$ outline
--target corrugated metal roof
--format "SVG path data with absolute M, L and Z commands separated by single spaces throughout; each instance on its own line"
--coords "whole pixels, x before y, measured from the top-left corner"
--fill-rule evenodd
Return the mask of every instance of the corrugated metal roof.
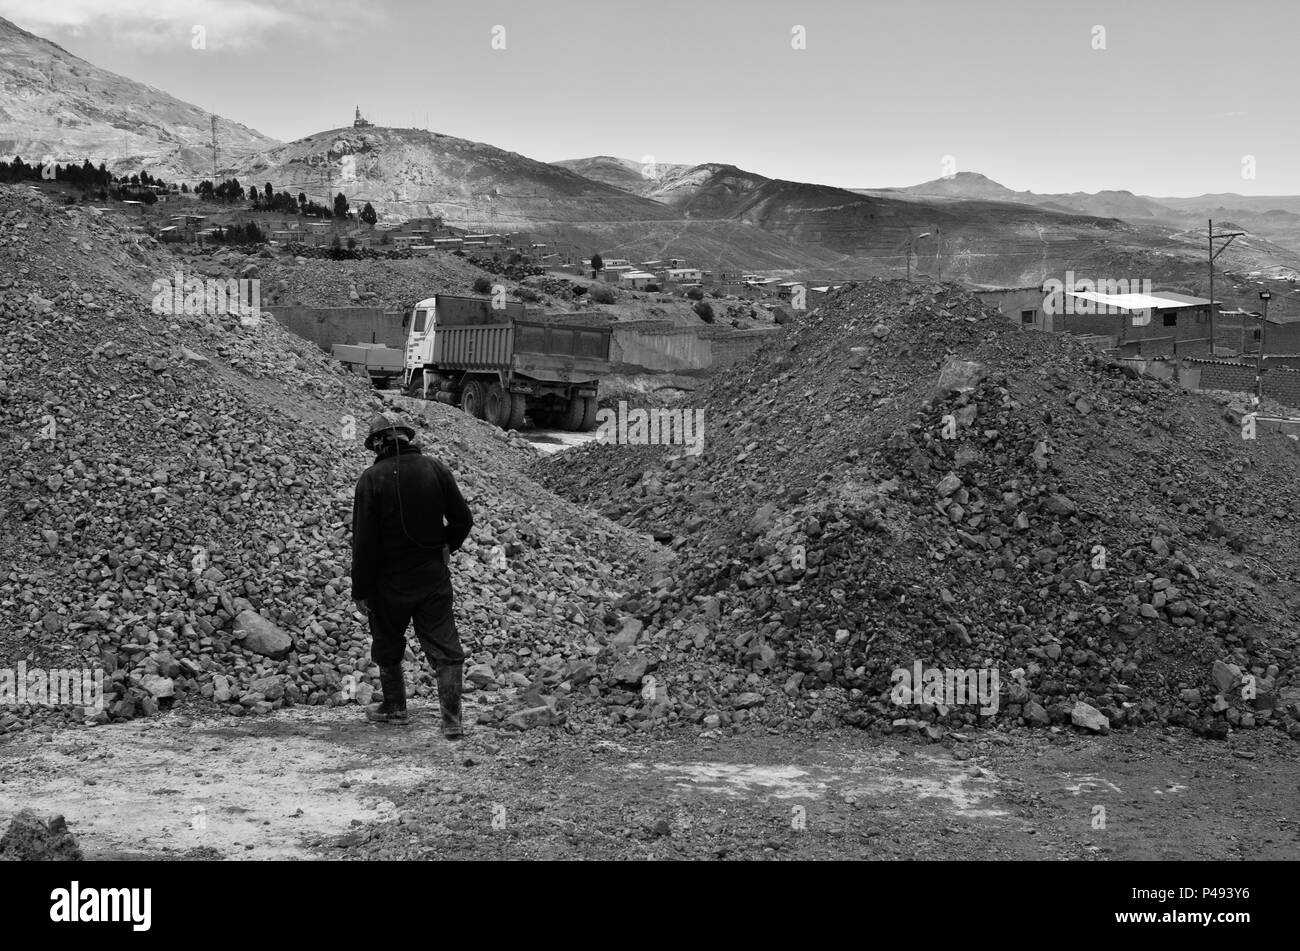
M 1210 305 L 1209 300 L 1171 292 L 1110 294 L 1088 291 L 1063 291 L 1069 296 L 1090 301 L 1118 309 L 1131 311 L 1155 309 L 1174 309 Z

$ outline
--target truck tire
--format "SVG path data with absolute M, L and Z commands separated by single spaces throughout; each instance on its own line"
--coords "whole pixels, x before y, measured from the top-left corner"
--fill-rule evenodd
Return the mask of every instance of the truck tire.
M 423 398 L 424 386 L 422 377 L 422 373 L 417 371 L 413 373 L 409 382 L 406 388 L 406 396 L 413 398 Z
M 586 399 L 578 397 L 570 400 L 561 420 L 560 428 L 570 431 L 581 431 L 586 416 Z
M 483 385 L 477 381 L 472 381 L 465 384 L 461 397 L 461 407 L 463 411 L 472 416 L 479 419 L 485 419 L 485 395 Z
M 483 419 L 503 429 L 507 429 L 511 410 L 511 395 L 505 391 L 501 384 L 494 382 L 487 387 L 484 403 L 484 410 Z
M 598 400 L 594 397 L 588 397 L 583 399 L 584 405 L 584 413 L 580 431 L 587 432 L 594 430 L 597 426 Z
M 502 428 L 509 430 L 516 430 L 523 427 L 527 410 L 527 400 L 524 394 L 509 394 L 510 407 L 507 419 Z

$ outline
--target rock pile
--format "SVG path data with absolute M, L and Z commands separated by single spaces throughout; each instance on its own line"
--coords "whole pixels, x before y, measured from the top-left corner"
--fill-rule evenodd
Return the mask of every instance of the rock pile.
M 23 809 L 14 816 L 0 842 L 0 861 L 79 861 L 83 859 L 82 851 L 71 833 L 63 816 L 54 816 L 46 823 L 30 809 Z
M 1293 441 L 1272 433 L 1248 441 L 1215 403 L 1165 382 L 1142 378 L 1068 338 L 1023 331 L 951 287 L 872 282 L 845 290 L 799 322 L 788 339 L 715 381 L 693 404 L 705 412 L 705 449 L 700 456 L 657 447 L 595 445 L 538 463 L 539 474 L 556 491 L 656 537 L 681 559 L 673 576 L 617 605 L 644 626 L 625 646 L 658 666 L 653 693 L 671 693 L 666 714 L 714 726 L 748 720 L 818 722 L 833 717 L 876 729 L 925 730 L 933 737 L 974 722 L 1028 725 L 1070 724 L 1098 732 L 1134 724 L 1181 723 L 1211 736 L 1271 724 L 1300 737 L 1300 687 L 1294 664 L 1300 569 L 1294 530 L 1300 515 L 1300 455 Z M 955 692 L 899 689 L 899 671 L 945 672 L 997 673 L 996 704 L 974 703 Z M 629 682 L 606 697 L 611 719 L 645 723 L 657 714 Z
M 148 715 L 174 704 L 215 704 L 232 713 L 260 713 L 287 704 L 365 703 L 379 686 L 364 621 L 353 608 L 348 577 L 352 486 L 370 458 L 362 447 L 367 420 L 381 405 L 379 396 L 309 344 L 284 331 L 268 314 L 251 324 L 237 316 L 163 316 L 150 312 L 150 283 L 177 270 L 178 260 L 98 215 L 58 207 L 30 189 L 0 188 L 0 452 L 4 459 L 0 517 L 0 668 L 102 669 L 106 708 L 0 708 L 0 733 L 54 714 L 77 722 Z M 527 694 L 528 725 L 543 720 L 536 707 L 556 708 L 581 685 L 582 662 L 598 653 L 607 625 L 619 623 L 611 605 L 635 585 L 651 546 L 619 526 L 599 522 L 542 489 L 522 472 L 536 453 L 518 439 L 443 405 L 397 399 L 417 427 L 421 444 L 452 466 L 477 519 L 474 531 L 455 563 L 459 618 L 476 672 L 470 681 L 489 709 L 513 706 L 515 693 Z M 417 697 L 434 689 L 422 662 L 409 666 Z

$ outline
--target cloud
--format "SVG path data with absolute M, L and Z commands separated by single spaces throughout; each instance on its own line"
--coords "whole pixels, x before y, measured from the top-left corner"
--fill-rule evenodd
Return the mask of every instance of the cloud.
M 259 51 L 288 36 L 298 41 L 306 38 L 325 46 L 344 41 L 356 27 L 385 19 L 376 5 L 357 6 L 344 0 L 112 0 L 109 4 L 99 0 L 0 0 L 0 14 L 24 29 L 57 42 L 61 37 L 82 38 L 92 35 L 123 48 L 148 52 L 184 45 L 188 50 L 196 27 L 204 27 L 207 50 L 235 53 Z

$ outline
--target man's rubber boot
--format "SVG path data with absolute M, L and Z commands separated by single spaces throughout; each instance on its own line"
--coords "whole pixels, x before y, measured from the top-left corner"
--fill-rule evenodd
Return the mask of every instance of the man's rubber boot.
M 380 679 L 384 698 L 382 703 L 368 706 L 366 713 L 367 720 L 395 725 L 408 725 L 410 721 L 406 708 L 406 695 L 401 663 L 393 666 L 380 668 Z
M 445 737 L 452 740 L 459 739 L 463 736 L 461 717 L 462 675 L 462 664 L 443 666 L 437 673 L 439 702 L 442 716 L 442 732 Z

